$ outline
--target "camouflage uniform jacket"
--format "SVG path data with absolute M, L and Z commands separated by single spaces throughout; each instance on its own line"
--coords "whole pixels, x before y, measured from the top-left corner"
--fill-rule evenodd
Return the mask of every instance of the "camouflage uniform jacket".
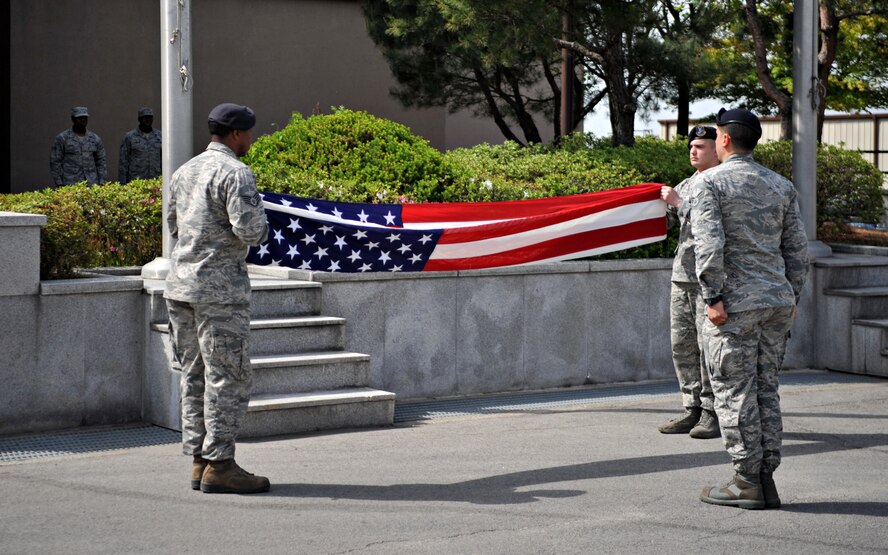
M 148 133 L 144 133 L 137 127 L 126 134 L 121 144 L 120 149 L 118 179 L 120 183 L 124 184 L 135 179 L 148 179 L 160 176 L 162 172 L 162 138 L 160 130 L 154 129 Z
M 104 184 L 107 179 L 107 173 L 106 152 L 101 138 L 96 134 L 88 130 L 82 139 L 69 128 L 56 135 L 51 149 L 50 164 L 51 175 L 55 186 L 61 186 L 85 181 L 91 184 Z
M 165 298 L 192 303 L 244 304 L 250 301 L 250 286 L 245 259 L 250 245 L 258 245 L 266 240 L 268 231 L 264 209 L 252 172 L 246 165 L 238 160 L 231 149 L 221 143 L 211 142 L 204 152 L 188 161 L 174 173 L 170 183 L 167 220 L 170 232 L 177 242 L 171 253 L 171 266 L 166 283 Z
M 700 174 L 699 172 L 683 181 L 673 189 L 682 198 L 682 202 L 677 209 L 671 206 L 667 206 L 667 214 L 677 219 L 679 227 L 679 237 L 674 259 L 671 282 L 679 283 L 698 283 L 695 268 L 695 261 L 694 238 L 691 227 L 690 218 L 690 204 L 689 200 L 692 195 L 694 183 Z
M 790 181 L 754 162 L 751 154 L 734 154 L 718 166 L 699 176 L 691 198 L 690 215 L 695 242 L 696 272 L 701 285 L 703 298 L 708 300 L 722 294 L 725 308 L 730 313 L 756 309 L 792 306 L 797 303 L 809 269 L 806 237 L 798 206 L 796 189 Z

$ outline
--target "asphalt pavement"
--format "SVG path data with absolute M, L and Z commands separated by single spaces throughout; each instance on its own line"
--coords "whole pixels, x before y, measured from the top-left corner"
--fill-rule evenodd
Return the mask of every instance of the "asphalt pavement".
M 788 374 L 781 390 L 784 415 L 784 463 L 774 476 L 784 504 L 781 509 L 753 511 L 703 504 L 698 497 L 704 485 L 728 482 L 732 471 L 721 441 L 658 434 L 656 426 L 681 411 L 679 394 L 651 394 L 644 384 L 624 386 L 627 395 L 601 395 L 568 403 L 498 404 L 498 396 L 484 398 L 490 410 L 455 412 L 400 422 L 390 427 L 239 442 L 237 460 L 247 470 L 270 477 L 271 491 L 255 495 L 205 494 L 189 489 L 190 459 L 181 455 L 174 433 L 160 429 L 124 427 L 63 433 L 74 444 L 91 432 L 105 443 L 41 455 L 33 445 L 47 434 L 0 440 L 0 506 L 0 553 L 237 553 L 380 554 L 767 553 L 888 553 L 888 380 L 812 371 Z M 108 438 L 151 436 L 155 439 L 106 445 Z

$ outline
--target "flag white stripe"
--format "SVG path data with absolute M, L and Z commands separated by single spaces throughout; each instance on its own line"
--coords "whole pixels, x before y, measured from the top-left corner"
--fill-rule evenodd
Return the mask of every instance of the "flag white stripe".
M 626 249 L 663 240 L 668 236 L 664 234 L 660 236 L 637 239 L 620 243 L 616 243 L 595 248 L 584 251 L 572 253 L 550 258 L 535 261 L 516 265 L 514 266 L 521 266 L 569 260 L 602 254 L 619 250 Z
M 504 236 L 463 243 L 438 244 L 429 259 L 456 259 L 490 255 L 537 244 L 542 242 L 583 232 L 606 228 L 659 217 L 665 217 L 665 204 L 660 200 L 652 200 L 618 207 L 540 228 Z M 571 257 L 582 256 L 570 254 Z M 550 261 L 558 259 L 546 259 Z M 607 246 L 613 250 L 612 246 Z
M 388 226 L 367 222 L 362 222 L 358 220 L 347 219 L 315 211 L 285 206 L 273 203 L 267 201 L 263 201 L 264 207 L 273 211 L 285 213 L 304 218 L 333 223 L 337 223 L 355 226 L 371 227 L 376 228 L 387 228 Z

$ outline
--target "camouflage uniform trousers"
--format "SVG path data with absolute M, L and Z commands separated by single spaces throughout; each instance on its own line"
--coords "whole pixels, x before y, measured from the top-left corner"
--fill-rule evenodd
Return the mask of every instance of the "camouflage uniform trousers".
M 778 374 L 782 366 L 788 337 L 793 321 L 793 306 L 758 309 L 729 313 L 727 323 L 717 327 L 707 320 L 703 329 L 707 357 L 715 400 L 715 405 L 725 447 L 732 459 L 734 470 L 743 475 L 756 475 L 761 471 L 773 472 L 781 462 L 782 423 L 778 385 Z
M 236 437 L 247 407 L 252 387 L 252 371 L 248 355 L 249 341 L 249 304 L 212 304 L 188 303 L 167 299 L 174 368 L 178 365 L 181 370 L 181 395 L 183 451 L 185 455 L 200 455 L 209 460 L 234 459 Z
M 673 363 L 679 383 L 684 408 L 700 407 L 706 410 L 713 410 L 713 392 L 703 354 L 702 329 L 705 318 L 705 307 L 702 300 L 699 284 L 693 283 L 679 283 L 673 282 L 671 288 L 670 311 L 671 338 Z

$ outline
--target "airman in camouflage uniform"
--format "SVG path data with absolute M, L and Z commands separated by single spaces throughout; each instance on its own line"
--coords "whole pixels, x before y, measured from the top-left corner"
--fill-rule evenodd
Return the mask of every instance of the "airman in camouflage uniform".
M 753 161 L 751 153 L 762 133 L 758 118 L 744 108 L 718 112 L 716 146 L 722 164 L 701 176 L 692 201 L 691 220 L 696 243 L 696 269 L 708 314 L 703 331 L 716 408 L 726 449 L 732 458 L 735 477 L 723 487 L 705 487 L 700 497 L 704 502 L 748 508 L 780 507 L 780 502 L 772 474 L 781 462 L 782 424 L 778 391 L 778 378 L 793 317 L 808 271 L 807 240 L 798 207 L 797 193 L 792 183 Z
M 118 179 L 121 184 L 125 184 L 135 179 L 150 179 L 160 176 L 162 172 L 162 138 L 160 130 L 153 128 L 154 111 L 149 108 L 141 108 L 138 112 L 139 125 L 124 135 L 120 148 Z
M 719 436 L 719 427 L 713 408 L 713 396 L 708 373 L 702 353 L 701 330 L 705 312 L 695 271 L 694 240 L 690 223 L 690 203 L 682 200 L 691 197 L 694 182 L 701 173 L 717 165 L 718 161 L 715 151 L 716 130 L 711 127 L 696 126 L 690 131 L 688 143 L 690 162 L 697 172 L 674 188 L 663 186 L 660 197 L 667 203 L 667 215 L 671 223 L 677 222 L 681 228 L 674 261 L 671 281 L 670 310 L 671 340 L 674 366 L 679 383 L 685 414 L 658 427 L 660 433 L 673 434 L 687 434 L 696 439 L 711 439 Z
M 236 435 L 246 410 L 252 384 L 252 372 L 249 359 L 250 284 L 245 260 L 249 246 L 266 241 L 268 231 L 264 209 L 251 170 L 237 159 L 250 148 L 255 117 L 248 107 L 222 103 L 210 113 L 209 122 L 212 141 L 204 152 L 186 163 L 175 172 L 170 183 L 167 219 L 171 233 L 177 242 L 172 252 L 165 293 L 170 319 L 170 335 L 174 356 L 173 366 L 181 369 L 182 430 L 184 454 L 194 456 L 191 488 L 213 493 L 249 493 L 267 491 L 269 480 L 244 472 L 234 461 Z
M 107 168 L 105 148 L 101 139 L 97 134 L 87 130 L 88 118 L 88 111 L 86 107 L 79 106 L 71 109 L 72 128 L 64 130 L 55 137 L 51 150 L 50 161 L 50 169 L 54 186 L 59 186 L 72 184 L 86 181 L 89 185 L 104 184 L 107 179 Z

